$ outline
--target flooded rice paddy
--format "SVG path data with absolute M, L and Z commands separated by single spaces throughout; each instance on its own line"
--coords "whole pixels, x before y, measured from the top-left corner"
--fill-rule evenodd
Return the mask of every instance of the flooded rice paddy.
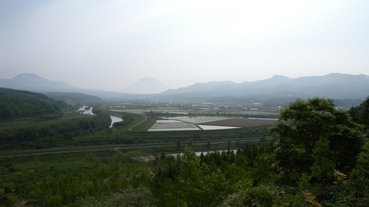
M 266 118 L 247 118 L 233 117 L 211 116 L 197 116 L 193 117 L 187 116 L 179 116 L 177 117 L 164 117 L 163 116 L 161 120 L 157 120 L 155 124 L 148 130 L 149 132 L 158 131 L 177 131 L 200 130 L 218 130 L 233 129 L 243 127 L 251 127 L 271 125 L 278 119 Z

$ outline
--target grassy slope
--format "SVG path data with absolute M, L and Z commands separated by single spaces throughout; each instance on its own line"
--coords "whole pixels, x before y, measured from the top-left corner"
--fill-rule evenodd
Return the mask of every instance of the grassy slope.
M 85 94 L 77 93 L 72 93 L 54 92 L 49 92 L 44 94 L 56 100 L 59 100 L 72 105 L 81 104 L 86 104 L 90 105 L 99 104 L 103 102 L 104 101 L 100 98 L 99 97 Z
M 145 132 L 149 129 L 150 129 L 153 124 L 155 124 L 156 119 L 153 117 L 149 116 L 147 117 L 140 122 L 136 126 L 131 129 L 131 131 L 138 132 Z

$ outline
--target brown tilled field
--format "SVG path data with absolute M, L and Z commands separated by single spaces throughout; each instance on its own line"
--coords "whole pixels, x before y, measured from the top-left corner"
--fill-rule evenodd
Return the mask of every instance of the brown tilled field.
M 202 123 L 200 124 L 205 125 L 212 125 L 225 126 L 244 127 L 251 127 L 262 126 L 271 125 L 277 121 L 278 120 L 262 119 L 256 119 L 238 118 L 231 118 L 233 119 L 228 119 L 215 121 Z

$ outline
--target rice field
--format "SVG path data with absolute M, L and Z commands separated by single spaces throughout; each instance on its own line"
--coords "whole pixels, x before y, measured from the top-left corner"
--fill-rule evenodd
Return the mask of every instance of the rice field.
M 195 124 L 187 122 L 185 122 L 177 120 L 157 120 L 153 126 L 148 130 L 149 132 L 160 131 L 182 131 L 197 130 L 201 130 Z
M 168 117 L 167 119 L 173 120 L 177 120 L 185 122 L 191 122 L 189 123 L 199 124 L 209 122 L 222 120 L 234 118 L 234 117 L 216 116 L 179 116 L 175 117 Z
M 208 116 L 197 116 L 193 117 L 185 116 L 180 116 L 176 117 L 169 117 L 161 120 L 157 120 L 155 124 L 148 130 L 149 132 L 160 131 L 179 131 L 202 130 L 218 130 L 233 129 L 243 127 L 252 127 L 272 125 L 278 119 L 266 118 L 243 118 Z
M 203 130 L 219 130 L 230 129 L 241 128 L 239 127 L 229 126 L 225 126 L 209 125 L 196 125 L 199 127 Z
M 271 125 L 277 121 L 277 119 L 257 118 L 230 118 L 232 119 L 227 119 L 215 121 L 206 122 L 204 123 L 200 123 L 203 125 L 216 125 L 221 126 L 240 127 L 251 127 L 262 126 Z

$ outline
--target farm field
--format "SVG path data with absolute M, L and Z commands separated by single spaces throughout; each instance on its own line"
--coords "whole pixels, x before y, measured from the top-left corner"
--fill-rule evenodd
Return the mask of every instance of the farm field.
M 246 118 L 233 118 L 231 119 L 227 119 L 215 121 L 213 121 L 202 123 L 202 125 L 214 125 L 223 126 L 242 127 L 251 127 L 262 126 L 271 125 L 277 121 L 273 119 L 262 119 L 250 118 L 252 119 Z
M 203 130 L 218 130 L 231 129 L 235 129 L 240 127 L 227 126 L 224 126 L 210 125 L 196 125 L 199 127 Z
M 196 130 L 200 130 L 197 126 L 191 123 L 175 120 L 157 120 L 153 126 L 148 130 L 149 132 L 156 131 L 181 131 Z
M 183 121 L 184 122 L 190 122 L 195 124 L 199 124 L 207 122 L 217 121 L 234 118 L 236 117 L 217 116 L 177 116 L 175 117 L 167 117 L 167 119 Z
M 252 127 L 272 125 L 276 120 L 272 118 L 243 118 L 233 117 L 211 116 L 177 116 L 173 117 L 159 117 L 163 120 L 157 120 L 153 126 L 148 130 L 149 132 L 158 131 L 177 131 L 200 130 L 220 130 L 233 129 L 243 127 Z
M 192 116 L 199 117 L 204 116 L 223 117 L 227 118 L 238 117 L 272 117 L 277 118 L 281 109 L 274 107 L 269 107 L 251 104 L 247 105 L 232 106 L 228 105 L 223 105 L 183 104 L 184 105 L 178 104 L 173 105 L 169 104 L 165 105 L 157 104 L 153 104 L 133 105 L 128 103 L 124 104 L 110 106 L 110 111 L 115 112 L 122 112 L 138 114 L 149 114 L 158 116 L 171 117 Z

